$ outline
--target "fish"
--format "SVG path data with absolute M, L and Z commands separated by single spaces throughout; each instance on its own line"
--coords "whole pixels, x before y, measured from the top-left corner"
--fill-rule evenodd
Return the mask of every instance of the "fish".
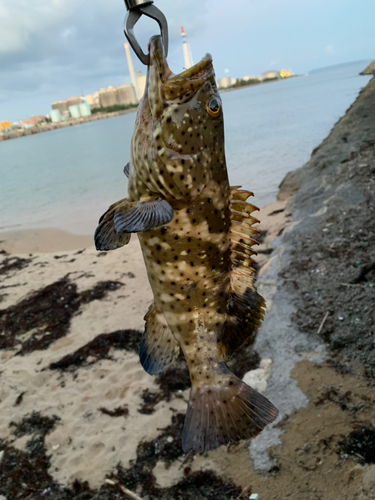
M 182 350 L 188 366 L 191 382 L 191 391 L 182 434 L 182 451 L 201 453 L 214 449 L 221 445 L 254 437 L 277 417 L 279 411 L 269 400 L 234 375 L 227 366 L 227 362 L 249 337 L 254 337 L 265 313 L 265 302 L 256 289 L 253 257 L 258 231 L 252 225 L 259 222 L 252 213 L 258 209 L 247 200 L 253 193 L 229 185 L 224 148 L 224 127 L 222 102 L 217 88 L 211 54 L 206 54 L 200 62 L 176 75 L 172 73 L 165 58 L 161 36 L 154 36 L 149 43 L 150 64 L 148 68 L 145 92 L 138 108 L 131 144 L 130 160 L 123 170 L 128 179 L 128 197 L 112 204 L 101 218 L 95 234 L 96 249 L 108 251 L 127 245 L 133 232 L 138 235 L 154 300 L 145 317 L 145 328 L 140 343 L 140 362 L 147 373 L 155 376 L 176 360 Z

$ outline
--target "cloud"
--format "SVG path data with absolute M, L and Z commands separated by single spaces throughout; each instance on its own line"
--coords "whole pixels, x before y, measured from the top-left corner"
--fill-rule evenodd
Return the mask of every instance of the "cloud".
M 325 49 L 326 53 L 330 55 L 334 53 L 335 51 L 334 52 L 334 47 L 333 45 L 329 45 L 325 47 Z

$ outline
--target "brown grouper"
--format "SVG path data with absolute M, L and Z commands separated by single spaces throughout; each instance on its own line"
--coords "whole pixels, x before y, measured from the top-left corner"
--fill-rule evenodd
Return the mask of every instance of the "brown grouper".
M 263 318 L 265 304 L 255 287 L 255 274 L 252 260 L 256 219 L 250 214 L 257 208 L 245 201 L 252 193 L 229 186 L 224 149 L 224 136 L 222 104 L 217 90 L 211 56 L 207 55 L 196 65 L 176 76 L 170 71 L 164 56 L 161 36 L 150 40 L 150 57 L 145 94 L 139 106 L 131 146 L 131 159 L 124 172 L 129 176 L 128 197 L 112 205 L 100 220 L 95 236 L 96 249 L 106 251 L 118 248 L 128 243 L 132 232 L 138 234 L 155 301 L 145 316 L 146 324 L 140 347 L 140 361 L 149 374 L 158 374 L 177 358 L 181 347 L 189 369 L 192 387 L 182 439 L 183 451 L 204 452 L 224 444 L 255 436 L 276 418 L 278 411 L 266 398 L 237 378 L 225 364 L 246 339 L 253 337 Z

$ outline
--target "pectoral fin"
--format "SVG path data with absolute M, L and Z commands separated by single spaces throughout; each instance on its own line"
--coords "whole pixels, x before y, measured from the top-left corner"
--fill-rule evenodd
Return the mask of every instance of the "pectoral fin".
M 146 323 L 146 328 L 141 340 L 139 354 L 141 363 L 143 367 L 148 374 L 153 375 L 161 372 L 170 364 L 177 359 L 180 349 L 178 342 L 175 338 L 165 320 L 164 315 L 157 310 L 155 304 L 152 304 L 149 309 L 145 317 Z
M 116 210 L 114 217 L 115 228 L 117 232 L 121 232 L 134 233 L 148 230 L 167 224 L 172 220 L 174 215 L 173 208 L 164 200 L 160 198 L 133 203 L 128 201 L 121 204 Z
M 165 200 L 153 198 L 147 201 L 135 202 L 131 202 L 126 199 L 121 200 L 110 206 L 100 219 L 99 224 L 96 230 L 94 239 L 97 250 L 107 251 L 119 248 L 129 243 L 130 239 L 130 233 L 145 231 L 169 223 L 173 218 L 174 213 L 172 208 Z
M 124 168 L 123 171 L 126 177 L 129 178 L 130 163 L 127 163 Z

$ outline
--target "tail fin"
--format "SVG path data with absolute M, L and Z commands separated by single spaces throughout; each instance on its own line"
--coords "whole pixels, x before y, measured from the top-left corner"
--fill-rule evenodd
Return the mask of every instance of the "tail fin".
M 194 451 L 200 453 L 215 449 L 220 445 L 254 437 L 268 424 L 272 422 L 278 415 L 278 410 L 269 400 L 255 390 L 245 384 L 226 367 L 225 375 L 220 377 L 220 383 L 213 385 L 193 385 L 191 393 L 182 436 L 182 445 L 184 452 Z

